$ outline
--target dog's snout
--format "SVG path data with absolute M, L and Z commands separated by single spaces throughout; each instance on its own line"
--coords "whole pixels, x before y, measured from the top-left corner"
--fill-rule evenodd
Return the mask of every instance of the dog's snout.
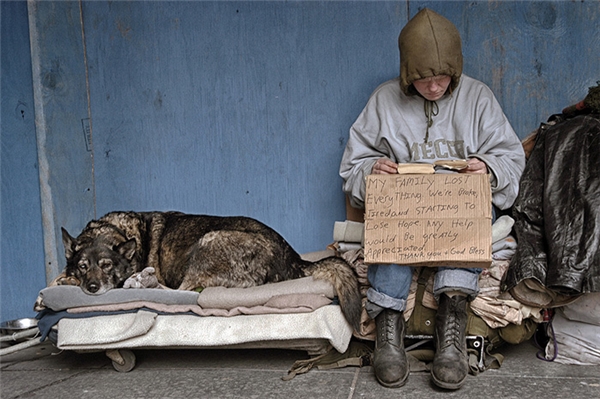
M 100 286 L 98 283 L 94 282 L 90 282 L 87 286 L 87 290 L 91 293 L 95 293 L 99 290 Z

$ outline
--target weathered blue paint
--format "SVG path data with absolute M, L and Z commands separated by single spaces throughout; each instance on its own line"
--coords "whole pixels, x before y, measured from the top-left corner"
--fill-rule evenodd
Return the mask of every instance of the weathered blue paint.
M 300 253 L 322 249 L 332 240 L 333 221 L 344 219 L 344 202 L 337 170 L 349 128 L 376 86 L 398 74 L 397 34 L 410 17 L 426 5 L 454 21 L 462 35 L 465 59 L 464 72 L 487 83 L 493 89 L 518 134 L 523 137 L 553 113 L 583 98 L 600 77 L 599 1 L 570 1 L 518 2 L 507 1 L 287 2 L 124 2 L 33 2 L 31 20 L 34 87 L 41 92 L 36 96 L 40 160 L 47 160 L 47 168 L 40 169 L 47 260 L 64 265 L 59 229 L 63 225 L 76 235 L 89 218 L 113 210 L 180 210 L 186 212 L 253 216 L 276 228 Z M 4 256 L 6 230 L 23 228 L 16 221 L 41 224 L 39 216 L 9 205 L 7 212 L 17 211 L 12 222 L 5 223 L 5 188 L 21 176 L 17 159 L 5 158 L 3 131 L 2 308 L 5 312 L 5 268 L 12 268 L 17 255 Z M 2 3 L 3 76 L 5 63 L 5 12 L 16 13 L 18 7 Z M 11 299 L 14 303 L 31 302 L 40 287 L 19 280 L 28 296 L 27 300 Z M 38 232 L 34 238 L 40 252 L 42 239 Z M 6 94 L 2 91 L 4 122 Z M 88 141 L 83 131 L 90 127 Z
M 493 90 L 516 131 L 522 138 L 528 135 L 552 114 L 560 113 L 562 109 L 583 99 L 591 86 L 595 86 L 600 77 L 600 3 L 596 0 L 583 2 L 553 1 L 536 2 L 532 1 L 516 2 L 511 1 L 465 2 L 452 13 L 453 7 L 443 3 L 440 11 L 450 17 L 460 29 L 463 40 L 466 73 L 483 81 Z
M 269 224 L 279 231 L 301 252 L 323 249 L 332 239 L 333 222 L 344 218 L 344 200 L 337 172 L 348 129 L 376 82 L 392 76 L 397 68 L 396 53 L 376 48 L 367 55 L 363 52 L 384 40 L 393 48 L 397 29 L 393 24 L 382 30 L 380 18 L 365 20 L 361 8 L 348 7 L 346 3 L 223 2 L 195 3 L 95 3 L 86 4 L 84 15 L 88 45 L 96 159 L 97 200 L 99 213 L 115 209 L 173 209 L 196 213 L 252 216 Z M 383 4 L 385 20 L 395 16 L 395 4 Z
M 1 87 L 0 136 L 1 143 L 0 168 L 1 175 L 0 218 L 0 320 L 9 320 L 21 317 L 30 317 L 34 315 L 33 306 L 36 294 L 46 283 L 44 267 L 44 251 L 42 239 L 42 231 L 36 138 L 34 122 L 34 108 L 28 28 L 27 5 L 23 2 L 2 2 L 0 10 Z
M 58 275 L 65 263 L 60 228 L 76 223 L 81 224 L 94 216 L 93 152 L 79 143 L 86 143 L 85 125 L 90 119 L 88 106 L 85 61 L 84 57 L 80 8 L 78 2 L 36 2 L 30 1 L 28 5 L 33 87 L 35 106 L 41 200 L 45 255 L 46 277 L 48 282 Z

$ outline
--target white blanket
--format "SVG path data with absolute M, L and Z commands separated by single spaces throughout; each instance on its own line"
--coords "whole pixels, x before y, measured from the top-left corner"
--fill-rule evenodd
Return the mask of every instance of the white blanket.
M 140 311 L 135 314 L 111 315 L 77 319 L 62 318 L 58 325 L 58 348 L 72 350 L 97 350 L 133 348 L 186 347 L 201 348 L 230 346 L 257 347 L 294 348 L 294 341 L 311 340 L 324 340 L 340 352 L 345 352 L 352 336 L 352 328 L 345 319 L 339 306 L 331 305 L 322 307 L 310 313 L 286 314 L 248 315 L 233 317 L 203 317 L 183 315 L 172 316 Z

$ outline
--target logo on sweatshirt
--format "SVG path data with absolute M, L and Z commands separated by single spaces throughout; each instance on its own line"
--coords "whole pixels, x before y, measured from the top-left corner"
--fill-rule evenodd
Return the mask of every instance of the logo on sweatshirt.
M 443 139 L 436 139 L 436 140 L 424 142 L 413 142 L 410 148 L 411 161 L 416 161 L 440 159 L 465 159 L 466 157 L 464 146 L 464 140 L 455 140 L 455 141 Z

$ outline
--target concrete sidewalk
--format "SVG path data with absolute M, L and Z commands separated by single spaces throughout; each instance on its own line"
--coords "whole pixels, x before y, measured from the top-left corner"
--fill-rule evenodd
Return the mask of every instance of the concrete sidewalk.
M 404 387 L 397 389 L 383 388 L 375 379 L 371 367 L 352 367 L 323 371 L 314 369 L 289 381 L 281 379 L 295 361 L 307 357 L 305 352 L 267 349 L 245 350 L 154 349 L 150 350 L 135 350 L 136 366 L 131 372 L 117 372 L 103 352 L 87 353 L 63 352 L 46 342 L 2 357 L 0 377 L 2 399 L 21 398 L 119 398 L 283 398 L 287 399 L 304 398 L 438 398 L 600 398 L 600 367 L 564 365 L 542 361 L 536 358 L 537 349 L 529 342 L 501 348 L 500 352 L 506 356 L 501 369 L 487 371 L 476 376 L 470 375 L 464 387 L 457 391 L 443 391 L 431 384 L 429 374 L 422 372 L 412 374 Z

